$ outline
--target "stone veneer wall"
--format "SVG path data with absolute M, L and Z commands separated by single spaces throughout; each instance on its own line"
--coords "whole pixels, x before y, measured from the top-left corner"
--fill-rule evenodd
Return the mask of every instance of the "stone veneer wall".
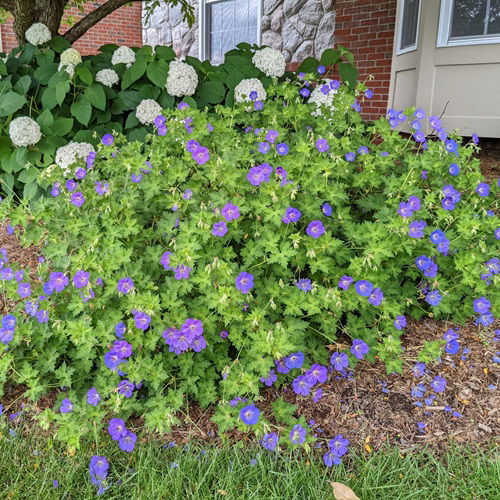
M 300 61 L 309 56 L 318 56 L 326 49 L 333 46 L 333 37 L 335 26 L 335 0 L 263 0 L 261 26 L 262 44 L 270 46 L 283 52 L 287 62 Z M 143 33 L 143 43 L 150 45 L 168 45 L 172 44 L 178 56 L 185 55 L 190 55 L 198 57 L 198 21 L 190 29 L 187 23 L 183 22 L 179 7 L 171 7 L 161 4 L 144 24 Z M 195 16 L 198 20 L 199 0 L 191 0 L 195 8 Z

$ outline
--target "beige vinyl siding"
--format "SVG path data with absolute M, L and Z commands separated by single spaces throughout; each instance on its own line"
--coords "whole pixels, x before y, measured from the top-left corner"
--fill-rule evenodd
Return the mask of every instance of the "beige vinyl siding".
M 483 137 L 500 137 L 500 44 L 488 44 L 445 47 L 437 48 L 440 8 L 440 0 L 421 0 L 421 16 L 417 50 L 397 56 L 397 35 L 395 41 L 389 100 L 389 107 L 400 109 L 412 105 L 424 109 L 427 113 L 440 116 L 444 112 L 442 120 L 446 130 L 460 129 L 460 134 L 467 135 L 475 133 Z M 401 8 L 400 1 L 397 9 Z M 400 28 L 397 24 L 396 31 Z

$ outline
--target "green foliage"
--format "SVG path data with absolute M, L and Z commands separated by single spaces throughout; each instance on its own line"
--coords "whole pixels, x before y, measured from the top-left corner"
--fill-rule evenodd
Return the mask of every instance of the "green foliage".
M 57 148 L 71 141 L 82 141 L 97 144 L 99 136 L 108 131 L 122 132 L 131 140 L 142 140 L 145 134 L 144 127 L 135 116 L 135 108 L 144 99 L 155 99 L 163 108 L 173 109 L 180 100 L 168 94 L 165 86 L 170 62 L 175 59 L 175 53 L 171 47 L 157 46 L 154 50 L 147 45 L 136 50 L 136 62 L 128 68 L 123 63 L 112 66 L 111 59 L 117 45 L 104 45 L 98 55 L 84 56 L 82 63 L 75 67 L 74 76 L 70 77 L 64 69 L 59 67 L 60 54 L 71 45 L 62 37 L 54 37 L 46 47 L 37 47 L 27 44 L 13 50 L 0 65 L 0 178 L 4 179 L 0 190 L 9 195 L 13 188 L 18 195 L 36 197 L 43 193 L 42 189 L 30 188 L 26 191 L 21 174 L 27 165 L 25 157 L 18 156 L 8 134 L 8 127 L 11 121 L 19 116 L 28 116 L 37 121 L 42 128 L 43 140 L 29 149 L 41 153 L 41 159 L 38 166 L 48 166 L 54 162 Z M 199 81 L 196 93 L 190 98 L 185 98 L 193 107 L 213 109 L 217 104 L 225 103 L 232 106 L 234 89 L 239 82 L 246 78 L 260 78 L 266 88 L 272 81 L 253 65 L 252 58 L 257 47 L 242 42 L 238 48 L 227 53 L 223 64 L 214 67 L 210 62 L 187 56 L 186 61 L 195 68 Z M 95 80 L 96 73 L 103 69 L 115 69 L 121 80 L 110 88 Z M 328 49 L 323 59 L 325 64 L 334 65 L 341 60 L 353 57 L 343 47 L 338 50 Z M 352 85 L 355 69 L 353 63 L 341 62 L 352 69 L 343 75 Z M 309 58 L 310 71 L 314 72 L 320 63 L 315 58 Z M 281 79 L 297 77 L 291 73 L 287 73 Z
M 328 364 L 329 353 L 324 344 L 349 343 L 355 337 L 369 344 L 371 358 L 380 357 L 392 372 L 400 370 L 401 332 L 394 325 L 395 316 L 429 316 L 461 322 L 473 315 L 472 299 L 489 297 L 494 311 L 499 306 L 498 274 L 484 281 L 485 263 L 498 252 L 494 233 L 499 219 L 486 213 L 498 209 L 496 185 L 486 198 L 474 192 L 481 178 L 473 144 L 459 146 L 458 158 L 447 152 L 442 141 L 429 140 L 425 150 L 390 128 L 386 118 L 366 125 L 352 106 L 355 100 L 363 103 L 363 84 L 353 93 L 347 83 L 339 88 L 332 108 L 317 108 L 299 97 L 300 82 L 270 83 L 263 111 L 256 111 L 246 102 L 232 107 L 216 106 L 211 113 L 194 109 L 165 109 L 167 135 L 145 134 L 143 142 L 132 142 L 115 133 L 115 145 L 100 147 L 94 165 L 71 193 L 59 168 L 46 169 L 38 181 L 47 187 L 57 185 L 61 195 L 14 207 L 7 199 L 0 206 L 12 225 L 21 225 L 23 243 L 41 246 L 45 260 L 36 271 L 32 297 L 38 297 L 53 270 L 71 277 L 80 269 L 90 273 L 90 284 L 81 290 L 70 286 L 39 303 L 50 315 L 49 323 L 39 323 L 24 313 L 25 303 L 18 303 L 13 312 L 18 318 L 14 338 L 0 358 L 11 381 L 26 384 L 28 396 L 35 399 L 52 387 L 68 387 L 68 391 L 57 398 L 70 397 L 75 411 L 58 415 L 57 406 L 39 415 L 42 423 L 59 422 L 59 437 L 77 446 L 81 436 L 113 415 L 125 418 L 139 414 L 151 430 L 167 431 L 187 399 L 205 406 L 218 402 L 216 421 L 223 430 L 236 424 L 241 430 L 248 429 L 238 417 L 243 402 L 231 407 L 229 400 L 242 396 L 258 402 L 261 377 L 266 377 L 279 359 L 299 350 L 305 354 L 305 369 L 313 363 Z M 115 324 L 126 323 L 125 339 L 133 346 L 133 355 L 120 368 L 138 388 L 129 399 L 116 392 L 121 376 L 102 361 L 115 339 Z M 180 328 L 189 317 L 202 321 L 207 346 L 199 352 L 170 352 L 161 335 L 170 327 Z M 337 284 L 343 275 L 371 282 L 383 291 L 384 299 L 377 307 L 351 288 L 342 291 Z M 399 216 L 397 207 L 411 196 L 419 197 L 422 206 L 412 218 L 426 221 L 425 238 L 408 237 L 409 219 Z M 247 177 L 251 168 L 264 162 L 286 169 L 286 177 L 274 170 L 268 182 L 252 186 Z M 240 217 L 227 223 L 228 233 L 222 237 L 212 235 L 213 225 L 223 220 L 221 209 L 230 202 L 239 207 Z M 416 256 L 430 255 L 440 267 L 436 277 L 427 280 L 414 264 Z M 292 406 L 276 401 L 273 416 L 289 428 L 298 423 Z M 266 155 L 258 151 L 269 129 L 280 133 L 275 143 L 287 143 L 290 152 L 282 156 L 273 145 Z M 441 207 L 443 185 L 453 184 L 463 195 L 453 211 Z M 165 251 L 171 252 L 170 266 L 188 265 L 192 270 L 189 279 L 177 279 L 159 262 Z M 427 236 L 435 229 L 442 229 L 451 243 L 448 255 L 441 254 Z M 243 270 L 254 275 L 254 288 L 246 295 L 235 286 L 235 279 Z M 189 151 L 192 139 L 208 149 L 210 160 L 199 165 Z M 136 328 L 133 311 L 142 311 L 153 319 L 146 331 Z M 86 404 L 85 395 L 90 386 L 98 389 L 103 401 L 95 408 Z M 327 232 L 316 239 L 305 232 L 312 220 L 320 220 Z M 270 430 L 273 415 L 262 415 L 254 429 L 259 436 Z M 290 205 L 303 213 L 299 222 L 287 224 L 281 220 Z M 426 292 L 438 288 L 444 297 L 434 308 L 424 301 Z M 126 295 L 118 293 L 117 280 L 131 277 L 136 287 Z M 3 294 L 16 299 L 18 283 L 2 280 Z M 278 374 L 277 385 L 288 384 L 303 371 L 294 368 L 289 375 Z M 79 208 L 70 203 L 75 190 L 83 194 L 86 202 Z M 302 278 L 311 279 L 312 289 L 306 293 L 294 285 Z M 344 157 L 363 146 L 370 149 L 350 163 Z M 428 344 L 420 359 L 431 360 L 436 353 L 436 346 Z M 454 178 L 447 172 L 452 161 L 460 162 L 461 174 Z M 95 191 L 96 182 L 109 182 L 109 194 L 101 195 Z M 330 150 L 319 153 L 315 142 L 326 138 Z M 321 212 L 325 201 L 333 207 L 330 217 Z M 230 332 L 226 340 L 218 334 L 223 330 Z M 352 367 L 357 360 L 348 352 Z

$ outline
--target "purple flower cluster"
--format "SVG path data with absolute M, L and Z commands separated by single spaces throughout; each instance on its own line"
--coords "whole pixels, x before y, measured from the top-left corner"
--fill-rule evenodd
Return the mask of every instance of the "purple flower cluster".
M 442 190 L 444 197 L 441 202 L 443 209 L 450 211 L 454 210 L 456 205 L 461 199 L 461 193 L 455 189 L 453 185 L 449 184 L 444 186 Z
M 436 244 L 438 252 L 446 256 L 448 253 L 450 242 L 447 238 L 444 232 L 438 229 L 432 232 L 429 237 L 430 241 L 434 244 Z
M 481 298 L 474 300 L 473 305 L 475 312 L 479 314 L 475 321 L 475 324 L 487 327 L 493 323 L 495 319 L 494 315 L 490 311 L 491 306 L 491 302 L 485 297 L 481 297 Z
M 329 441 L 328 446 L 328 452 L 323 456 L 323 460 L 325 464 L 329 467 L 340 464 L 342 460 L 341 459 L 348 451 L 349 439 L 342 437 L 344 436 L 340 434 L 335 437 Z
M 266 183 L 270 181 L 271 176 L 273 169 L 268 163 L 262 163 L 262 164 L 252 167 L 247 174 L 247 178 L 250 183 L 255 186 L 259 186 L 262 183 L 266 182 Z
M 200 320 L 189 318 L 185 322 L 180 329 L 170 328 L 164 331 L 162 335 L 165 341 L 165 344 L 169 345 L 169 351 L 179 354 L 188 350 L 191 349 L 195 352 L 199 352 L 205 348 L 207 344 L 204 336 L 203 335 L 204 330 L 202 322 Z
M 108 487 L 105 482 L 108 474 L 109 466 L 109 462 L 105 456 L 93 456 L 90 461 L 89 465 L 89 469 L 90 479 L 92 483 L 98 486 L 98 490 L 97 495 L 101 495 L 105 492 Z
M 358 295 L 365 297 L 368 297 L 368 302 L 375 306 L 379 306 L 382 302 L 384 298 L 383 291 L 379 288 L 374 286 L 370 281 L 364 280 L 358 280 L 355 284 L 355 288 Z
M 0 332 L 0 342 L 6 345 L 12 341 L 14 336 L 17 319 L 14 315 L 7 315 L 2 318 Z
M 128 430 L 127 429 L 125 423 L 122 419 L 116 418 L 112 418 L 109 422 L 108 428 L 108 432 L 113 440 L 118 441 L 119 448 L 123 451 L 132 452 L 135 446 L 137 438 L 136 434 Z
M 170 261 L 170 257 L 174 253 L 167 251 L 162 254 L 160 259 L 160 263 L 161 263 L 165 270 L 174 270 L 174 278 L 177 280 L 188 279 L 192 270 L 192 268 L 183 264 L 173 267 L 171 266 Z
M 122 363 L 126 363 L 128 358 L 132 355 L 133 348 L 131 344 L 124 340 L 115 340 L 112 347 L 104 356 L 104 363 L 109 369 L 113 371 L 117 370 Z
M 429 277 L 427 278 L 432 278 L 436 277 L 438 271 L 438 267 L 432 258 L 423 255 L 416 258 L 415 261 L 416 266 L 419 270 L 423 272 L 424 276 Z
M 414 212 L 418 211 L 421 207 L 421 203 L 420 199 L 416 196 L 410 196 L 407 202 L 400 202 L 399 207 L 397 213 L 404 218 L 408 218 L 413 216 Z
M 206 163 L 210 160 L 210 156 L 208 148 L 201 146 L 197 141 L 193 140 L 189 140 L 186 144 L 186 150 L 191 153 L 193 159 L 198 165 L 202 165 Z
M 310 394 L 312 389 L 318 384 L 326 382 L 328 376 L 328 372 L 327 368 L 321 365 L 317 364 L 313 364 L 303 375 L 300 375 L 293 380 L 292 385 L 294 392 L 299 395 L 306 396 Z M 303 357 L 302 360 L 303 363 Z

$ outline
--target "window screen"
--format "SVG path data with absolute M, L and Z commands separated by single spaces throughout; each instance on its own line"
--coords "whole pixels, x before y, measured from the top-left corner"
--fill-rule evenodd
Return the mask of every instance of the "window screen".
M 500 0 L 453 0 L 450 33 L 450 38 L 462 38 L 500 35 Z
M 206 56 L 214 65 L 223 62 L 224 54 L 228 51 L 235 48 L 238 43 L 245 42 L 253 44 L 258 42 L 259 17 L 259 4 L 260 0 L 220 0 L 222 1 L 208 2 L 205 3 L 205 34 Z
M 402 50 L 417 46 L 419 8 L 420 0 L 405 0 L 403 3 L 403 8 L 401 24 L 401 33 L 399 50 Z

